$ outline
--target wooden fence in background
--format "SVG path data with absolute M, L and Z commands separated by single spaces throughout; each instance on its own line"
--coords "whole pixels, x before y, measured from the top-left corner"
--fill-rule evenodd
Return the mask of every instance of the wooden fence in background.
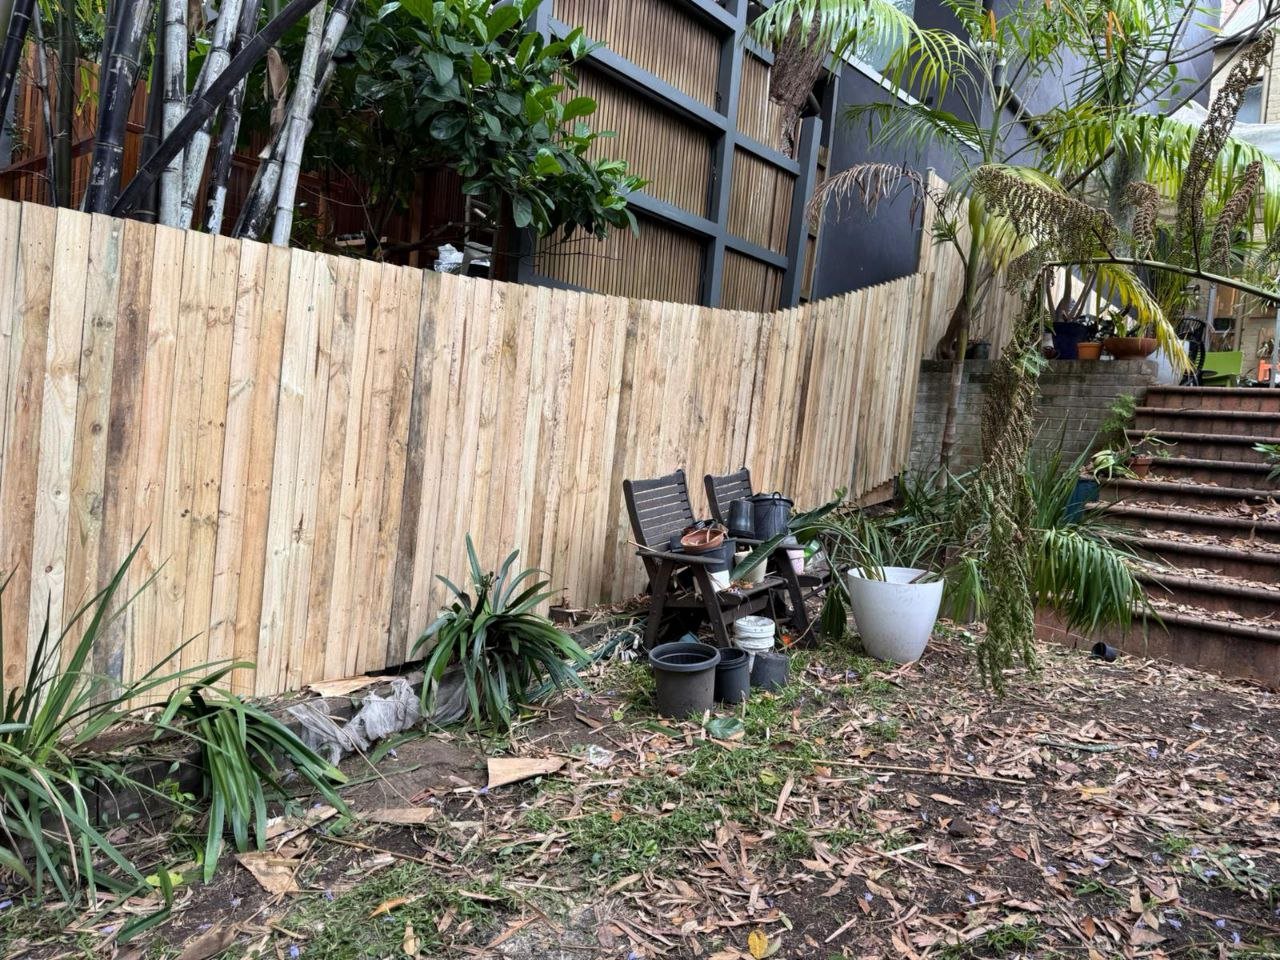
M 569 603 L 584 604 L 631 595 L 643 588 L 621 500 L 620 481 L 686 467 L 692 479 L 748 464 L 760 488 L 787 490 L 803 505 L 822 501 L 838 486 L 865 492 L 895 477 L 907 460 L 918 364 L 946 317 L 956 285 L 954 263 L 938 265 L 926 250 L 923 273 L 845 296 L 776 313 L 714 309 L 475 280 L 0 200 L 0 571 L 13 573 L 3 597 L 5 683 L 18 683 L 47 614 L 55 637 L 78 607 L 105 584 L 136 541 L 142 544 L 127 582 L 130 592 L 155 577 L 98 646 L 95 667 L 114 676 L 136 677 L 187 638 L 182 665 L 233 657 L 258 663 L 236 686 L 264 694 L 398 663 L 443 598 L 434 576 L 463 577 L 466 533 L 491 564 L 518 546 L 524 563 L 543 567 Z

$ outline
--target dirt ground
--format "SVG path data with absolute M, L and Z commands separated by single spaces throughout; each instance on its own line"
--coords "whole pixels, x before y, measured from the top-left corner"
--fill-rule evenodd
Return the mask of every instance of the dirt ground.
M 944 629 L 919 663 L 897 668 L 833 648 L 795 654 L 790 686 L 699 722 L 675 723 L 654 717 L 646 669 L 617 661 L 594 671 L 587 690 L 564 694 L 501 742 L 441 731 L 402 741 L 376 763 L 348 761 L 350 814 L 282 820 L 268 856 L 255 862 L 264 881 L 229 857 L 212 884 L 184 883 L 169 920 L 127 946 L 112 941 L 119 916 L 71 917 L 13 906 L 0 912 L 7 956 L 213 957 L 462 957 L 550 958 L 969 957 L 1280 957 L 1280 697 L 1171 664 L 1126 658 L 1109 665 L 1079 652 L 1046 648 L 1038 672 L 1013 671 L 1003 699 L 984 690 L 974 671 L 970 635 Z M 555 773 L 489 790 L 485 763 L 493 756 L 564 762 Z

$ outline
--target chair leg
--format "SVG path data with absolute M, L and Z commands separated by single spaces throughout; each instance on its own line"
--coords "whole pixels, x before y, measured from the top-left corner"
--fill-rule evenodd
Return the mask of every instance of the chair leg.
M 644 648 L 649 651 L 655 645 L 660 629 L 674 565 L 671 561 L 663 561 L 651 579 L 650 608 L 644 638 Z
M 729 646 L 729 640 L 724 621 L 724 616 L 715 591 L 714 584 L 704 567 L 697 567 L 694 572 L 700 594 L 716 640 L 716 645 L 722 648 Z

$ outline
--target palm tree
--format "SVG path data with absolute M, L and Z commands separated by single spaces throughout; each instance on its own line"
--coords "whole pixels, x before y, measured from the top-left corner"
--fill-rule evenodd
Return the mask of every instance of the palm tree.
M 873 146 L 902 148 L 905 160 L 929 147 L 945 151 L 956 172 L 944 194 L 926 198 L 938 206 L 934 240 L 952 245 L 964 265 L 964 283 L 939 347 L 939 355 L 954 360 L 941 446 L 941 467 L 950 469 L 969 333 L 1006 265 L 1026 249 L 1027 239 L 989 209 L 972 187 L 973 172 L 995 164 L 1013 176 L 1060 192 L 1069 183 L 1083 198 L 1106 192 L 1107 206 L 1120 209 L 1127 184 L 1145 171 L 1167 198 L 1176 195 L 1196 137 L 1197 128 L 1142 111 L 1175 88 L 1180 62 L 1205 48 L 1183 49 L 1182 40 L 1194 24 L 1193 8 L 1170 0 L 1067 0 L 1051 4 L 1026 0 L 998 16 L 985 0 L 953 0 L 948 4 L 958 23 L 957 30 L 918 27 L 887 0 L 780 0 L 754 25 L 759 38 L 777 44 L 791 29 L 814 29 L 821 42 L 840 53 L 877 52 L 888 58 L 882 74 L 908 96 L 852 107 L 844 119 L 867 124 Z M 1104 291 L 1153 329 L 1165 353 L 1177 361 L 1184 355 L 1175 332 L 1129 265 L 1111 259 L 1088 266 L 1083 288 Z M 1230 149 L 1216 155 L 1206 206 L 1220 211 L 1253 161 L 1263 164 L 1262 186 L 1269 220 L 1280 214 L 1280 168 L 1246 145 L 1232 141 Z M 904 167 L 900 180 L 881 169 L 854 167 L 828 180 L 817 202 L 856 192 L 873 202 L 894 189 L 920 189 L 924 182 Z M 1019 95 L 1021 89 L 1064 89 L 1063 100 L 1048 110 L 1032 113 Z M 1083 295 L 1062 304 L 1067 312 L 1083 307 Z M 870 177 L 878 189 L 866 190 Z

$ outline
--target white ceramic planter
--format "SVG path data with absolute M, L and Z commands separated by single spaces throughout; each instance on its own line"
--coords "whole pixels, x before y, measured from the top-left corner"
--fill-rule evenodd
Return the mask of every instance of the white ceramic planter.
M 944 586 L 941 579 L 920 583 L 909 582 L 926 572 L 918 568 L 884 567 L 882 580 L 867 579 L 858 568 L 846 572 L 852 613 L 864 647 L 868 654 L 878 659 L 903 663 L 917 660 L 923 654 L 938 615 Z

